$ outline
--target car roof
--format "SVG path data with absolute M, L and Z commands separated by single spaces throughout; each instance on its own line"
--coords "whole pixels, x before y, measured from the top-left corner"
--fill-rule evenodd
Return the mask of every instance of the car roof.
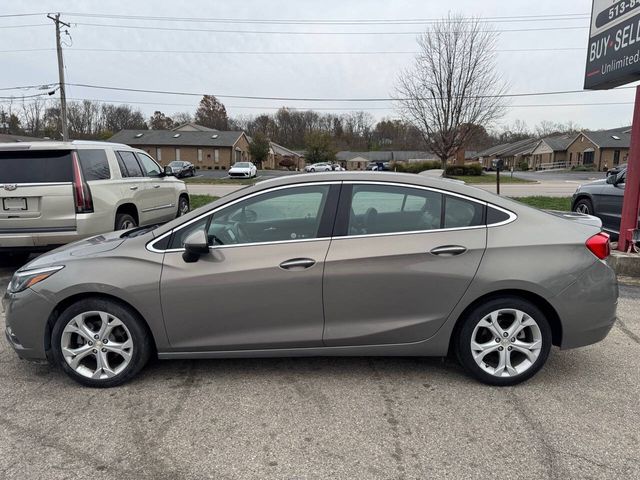
M 67 141 L 69 142 L 57 141 L 18 142 L 8 143 L 0 143 L 0 150 L 4 151 L 21 150 L 65 150 L 81 148 L 124 148 L 134 150 L 138 150 L 127 145 L 109 142 L 79 140 Z

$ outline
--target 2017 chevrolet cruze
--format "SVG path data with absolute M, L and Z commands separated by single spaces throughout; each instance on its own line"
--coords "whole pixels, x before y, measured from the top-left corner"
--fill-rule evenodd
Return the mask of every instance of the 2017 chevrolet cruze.
M 603 340 L 615 321 L 618 289 L 615 274 L 604 261 L 610 245 L 598 219 L 589 216 L 543 212 L 463 184 L 413 175 L 345 172 L 284 177 L 245 188 L 164 225 L 102 235 L 69 245 L 37 258 L 14 274 L 4 298 L 7 338 L 20 357 L 27 359 L 52 359 L 72 378 L 88 386 L 115 386 L 135 376 L 152 355 L 164 359 L 334 355 L 442 356 L 454 351 L 467 372 L 485 383 L 510 386 L 531 377 L 544 365 L 552 345 L 570 349 Z

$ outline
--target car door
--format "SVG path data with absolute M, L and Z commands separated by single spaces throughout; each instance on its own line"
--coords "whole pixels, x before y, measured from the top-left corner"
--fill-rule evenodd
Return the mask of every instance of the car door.
M 485 205 L 481 202 L 436 190 L 377 182 L 343 185 L 334 237 L 325 262 L 324 293 L 325 325 L 323 339 L 326 346 L 386 344 L 416 342 L 432 336 L 441 326 L 469 286 L 478 268 L 486 246 Z
M 154 223 L 165 222 L 174 218 L 177 212 L 177 192 L 175 188 L 175 177 L 164 175 L 163 170 L 152 158 L 141 152 L 136 152 L 136 155 L 145 175 L 147 179 L 147 185 L 144 193 L 144 197 L 143 201 L 146 206 L 143 212 L 147 223 Z
M 626 171 L 622 171 L 616 178 L 616 184 L 607 183 L 601 187 L 597 195 L 594 195 L 594 206 L 595 214 L 602 220 L 604 229 L 614 232 L 619 232 L 620 227 L 622 207 L 625 187 L 625 183 Z M 608 177 L 607 181 L 612 178 Z
M 133 203 L 137 208 L 139 219 L 139 224 L 143 224 L 148 223 L 148 217 L 142 212 L 146 208 L 145 201 L 145 193 L 148 181 L 134 153 L 130 151 L 120 150 L 115 152 L 122 178 L 121 182 L 122 188 L 122 197 L 124 201 Z
M 322 281 L 324 262 L 329 246 L 340 185 L 321 184 L 292 186 L 259 192 L 226 205 L 193 221 L 174 232 L 165 256 L 160 285 L 161 299 L 167 333 L 172 347 L 179 351 L 233 350 L 313 347 L 322 345 L 323 320 Z M 210 243 L 210 253 L 191 263 L 184 262 L 182 248 L 186 236 L 199 229 L 205 229 Z

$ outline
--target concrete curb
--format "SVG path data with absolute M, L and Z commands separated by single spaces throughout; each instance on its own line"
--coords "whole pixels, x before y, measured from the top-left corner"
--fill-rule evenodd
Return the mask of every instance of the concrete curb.
M 640 254 L 628 254 L 616 251 L 612 251 L 611 255 L 607 258 L 607 262 L 616 272 L 618 276 L 640 278 Z

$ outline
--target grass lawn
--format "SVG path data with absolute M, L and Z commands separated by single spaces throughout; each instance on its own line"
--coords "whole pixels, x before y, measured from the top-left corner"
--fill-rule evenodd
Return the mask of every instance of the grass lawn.
M 571 211 L 571 197 L 559 197 L 537 196 L 530 196 L 528 197 L 517 197 L 513 199 L 526 204 L 537 208 L 550 210 Z
M 196 177 L 191 178 L 187 178 L 183 179 L 187 184 L 204 184 L 227 185 L 252 185 L 256 183 L 257 179 L 242 179 L 218 178 Z
M 191 209 L 194 209 L 202 206 L 212 202 L 218 199 L 219 197 L 208 195 L 194 195 L 190 195 Z
M 457 176 L 449 177 L 451 178 L 464 181 L 465 183 L 472 184 L 496 184 L 496 176 L 483 174 L 479 176 L 471 175 Z M 528 183 L 536 183 L 535 181 L 522 179 L 522 178 L 513 177 L 509 174 L 502 174 L 500 177 L 500 183 L 503 184 Z

